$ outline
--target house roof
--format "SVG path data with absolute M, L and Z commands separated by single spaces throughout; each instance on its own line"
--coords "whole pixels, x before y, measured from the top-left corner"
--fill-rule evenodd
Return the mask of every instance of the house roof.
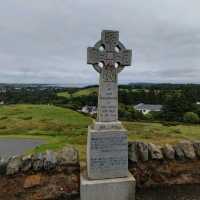
M 134 106 L 135 109 L 138 110 L 145 110 L 156 111 L 160 111 L 161 110 L 163 106 L 158 104 L 157 105 L 149 104 L 140 103 L 140 104 Z

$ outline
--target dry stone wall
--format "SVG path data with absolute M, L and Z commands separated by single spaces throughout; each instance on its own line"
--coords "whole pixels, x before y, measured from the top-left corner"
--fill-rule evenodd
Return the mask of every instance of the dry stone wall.
M 79 199 L 80 175 L 80 169 L 78 151 L 73 148 L 65 148 L 57 152 L 47 151 L 46 152 L 33 155 L 14 157 L 6 159 L 0 158 L 0 199 L 7 200 L 51 200 L 56 199 L 75 200 Z M 183 141 L 172 146 L 168 144 L 162 146 L 140 142 L 129 142 L 129 169 L 136 179 L 137 187 L 141 188 L 164 185 L 189 184 L 200 184 L 200 141 Z
M 129 142 L 129 169 L 134 175 L 137 181 L 137 187 L 147 187 L 159 185 L 185 184 L 193 184 L 200 183 L 200 141 L 182 141 L 174 145 L 166 144 L 162 146 L 156 145 L 151 143 L 147 144 L 142 142 Z
M 79 198 L 79 186 L 80 168 L 79 164 L 78 151 L 73 148 L 65 148 L 57 152 L 47 151 L 45 153 L 41 153 L 33 155 L 13 157 L 5 159 L 1 158 L 0 161 L 0 199 L 9 200 L 47 200 L 60 199 L 73 200 Z

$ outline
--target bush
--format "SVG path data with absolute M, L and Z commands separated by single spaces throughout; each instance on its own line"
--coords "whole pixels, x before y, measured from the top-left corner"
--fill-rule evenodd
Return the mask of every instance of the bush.
M 146 113 L 148 114 L 144 115 L 145 119 L 149 120 L 153 120 L 154 118 L 152 114 L 150 113 Z
M 190 112 L 186 112 L 184 115 L 183 120 L 184 118 L 184 122 L 189 123 L 195 123 L 195 124 L 199 122 L 199 120 L 200 120 L 198 115 L 196 113 Z

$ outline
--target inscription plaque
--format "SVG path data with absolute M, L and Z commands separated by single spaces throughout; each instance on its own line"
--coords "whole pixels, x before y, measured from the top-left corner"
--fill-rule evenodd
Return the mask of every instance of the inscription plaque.
M 117 176 L 118 177 L 123 177 L 127 176 L 128 172 L 128 145 L 127 136 L 124 131 L 116 131 L 112 132 L 108 131 L 101 132 L 92 132 L 91 130 L 91 133 L 89 137 L 90 143 L 89 167 L 88 167 L 90 175 L 91 174 L 92 174 L 91 178 L 112 178 Z

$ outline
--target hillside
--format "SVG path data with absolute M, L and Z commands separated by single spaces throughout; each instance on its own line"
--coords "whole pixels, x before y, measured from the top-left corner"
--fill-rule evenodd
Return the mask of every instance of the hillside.
M 85 144 L 88 124 L 91 124 L 91 119 L 83 115 L 71 110 L 48 105 L 14 105 L 10 106 L 0 106 L 0 135 L 5 137 L 30 137 L 43 138 L 48 142 L 42 146 L 36 151 L 41 151 L 47 148 L 53 149 L 62 147 L 66 144 Z
M 93 93 L 97 93 L 98 92 L 98 88 L 96 87 L 92 87 L 88 88 L 85 88 L 78 91 L 74 93 L 73 94 L 74 97 L 81 96 L 85 96 L 89 95 Z
M 61 92 L 57 93 L 57 96 L 69 98 L 72 96 L 73 97 L 87 96 L 93 93 L 97 93 L 98 92 L 98 88 L 96 87 L 92 87 L 88 88 L 82 88 L 75 92 L 70 95 L 67 91 L 63 92 Z
M 85 148 L 88 125 L 92 123 L 92 119 L 74 111 L 67 109 L 49 105 L 28 105 L 20 104 L 22 105 L 0 106 L 0 137 L 29 138 L 39 138 L 43 139 L 47 142 L 34 150 L 37 151 L 42 151 L 46 149 L 55 149 L 60 148 L 66 145 L 75 145 L 80 150 L 81 158 L 85 158 Z M 124 127 L 128 130 L 129 140 L 137 140 L 162 144 L 167 143 L 175 143 L 180 140 L 185 139 L 200 140 L 200 125 L 186 125 L 182 124 L 174 125 L 157 123 L 137 122 L 124 122 Z

